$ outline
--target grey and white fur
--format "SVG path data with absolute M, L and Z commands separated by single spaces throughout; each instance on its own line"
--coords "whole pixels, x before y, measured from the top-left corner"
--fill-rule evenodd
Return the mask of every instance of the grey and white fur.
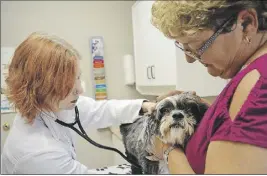
M 201 101 L 200 97 L 195 95 L 190 92 L 185 92 L 180 94 L 169 97 L 166 98 L 157 103 L 155 110 L 150 114 L 145 114 L 134 122 L 129 124 L 124 124 L 120 126 L 120 130 L 122 135 L 123 141 L 126 151 L 127 157 L 140 165 L 142 169 L 137 168 L 132 165 L 132 174 L 168 174 L 168 170 L 167 166 L 164 161 L 162 161 L 151 159 L 151 155 L 153 147 L 153 140 L 154 136 L 158 137 L 165 143 L 171 144 L 181 148 L 184 150 L 188 141 L 195 131 L 197 127 L 208 107 L 206 104 Z

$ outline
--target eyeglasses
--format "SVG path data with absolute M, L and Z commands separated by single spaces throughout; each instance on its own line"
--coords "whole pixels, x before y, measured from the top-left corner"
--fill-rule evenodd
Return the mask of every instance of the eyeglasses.
M 222 32 L 227 25 L 233 20 L 233 17 L 232 17 L 226 21 L 210 38 L 196 51 L 196 53 L 193 52 L 186 49 L 184 49 L 183 45 L 176 41 L 175 42 L 175 46 L 182 50 L 187 55 L 192 58 L 196 60 L 199 60 L 200 62 L 202 54 L 207 50 L 216 39 Z

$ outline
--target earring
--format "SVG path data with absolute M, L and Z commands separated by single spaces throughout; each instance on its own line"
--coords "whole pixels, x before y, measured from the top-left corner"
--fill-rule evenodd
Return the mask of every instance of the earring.
M 73 92 L 75 96 L 76 95 L 78 94 L 78 90 L 76 90 Z
M 247 36 L 245 36 L 245 41 L 249 44 L 251 44 L 251 38 L 250 38 Z

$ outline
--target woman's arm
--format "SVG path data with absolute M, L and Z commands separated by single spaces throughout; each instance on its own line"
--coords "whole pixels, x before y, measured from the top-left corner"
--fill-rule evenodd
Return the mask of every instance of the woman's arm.
M 210 143 L 208 150 L 206 159 L 206 163 L 205 174 L 267 174 L 267 164 L 266 160 L 267 156 L 267 149 L 247 144 L 235 142 L 223 141 L 215 141 Z
M 142 99 L 132 100 L 106 100 L 96 101 L 93 99 L 89 97 L 80 96 L 80 97 L 77 104 L 79 110 L 80 118 L 82 123 L 85 128 L 89 126 L 96 128 L 103 128 L 116 125 L 120 125 L 122 123 L 131 123 L 140 116 L 139 115 L 140 110 L 145 111 L 143 112 L 150 111 L 155 105 L 155 103 L 145 102 L 146 101 Z
M 168 167 L 171 175 L 172 174 L 195 174 L 195 173 L 192 169 L 185 155 L 181 149 L 174 149 L 169 153 L 168 160 Z
M 190 165 L 184 153 L 181 149 L 178 148 L 174 148 L 176 149 L 171 150 L 168 155 L 168 167 L 170 174 L 195 174 Z M 163 159 L 163 153 L 171 146 L 167 144 L 164 144 L 159 138 L 155 137 L 154 142 L 154 146 L 155 146 L 153 154 L 157 156 L 156 157 L 161 159 L 162 161 Z
M 267 156 L 267 149 L 258 147 L 252 145 L 235 142 L 221 141 L 217 141 L 215 142 L 211 142 L 208 149 L 207 154 L 205 168 L 205 174 L 267 174 L 267 164 L 266 160 Z M 168 160 L 168 167 L 171 174 L 195 174 L 190 165 L 185 155 L 182 150 L 178 149 L 174 149 L 169 153 Z

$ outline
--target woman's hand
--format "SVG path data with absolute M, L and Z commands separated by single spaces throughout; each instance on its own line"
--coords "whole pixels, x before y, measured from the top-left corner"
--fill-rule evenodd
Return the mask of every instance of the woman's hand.
M 168 159 L 168 165 L 169 173 L 172 174 L 195 174 L 187 160 L 186 156 L 183 151 L 179 148 L 175 148 L 169 152 Z M 166 144 L 159 139 L 158 137 L 154 137 L 154 150 L 152 150 L 152 152 L 157 160 L 164 160 L 164 156 L 163 158 L 164 152 L 172 145 Z M 151 156 L 150 158 L 152 158 Z
M 175 91 L 171 91 L 166 94 L 161 95 L 156 98 L 157 103 L 158 102 L 170 96 L 171 96 L 183 93 L 185 91 L 173 90 Z M 193 92 L 193 94 L 196 94 L 196 92 Z
M 154 154 L 153 155 L 159 160 L 163 160 L 163 155 L 164 151 L 168 149 L 169 146 L 170 148 L 170 145 L 163 143 L 162 140 L 155 136 L 153 140 L 153 144 L 154 148 L 150 149 L 152 150 L 147 152 Z
M 155 108 L 156 107 L 156 103 L 154 102 L 150 102 L 144 101 L 142 105 L 142 109 L 143 113 L 150 113 L 148 114 L 152 113 L 152 112 Z

